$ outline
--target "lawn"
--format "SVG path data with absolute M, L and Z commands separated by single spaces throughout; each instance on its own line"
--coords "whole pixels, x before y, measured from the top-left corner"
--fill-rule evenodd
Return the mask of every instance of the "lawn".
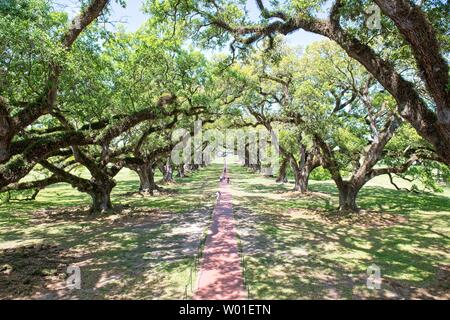
M 152 197 L 143 197 L 134 193 L 138 188 L 138 177 L 126 169 L 118 175 L 118 186 L 114 191 L 112 199 L 117 209 L 111 214 L 92 217 L 87 215 L 89 197 L 64 184 L 55 185 L 41 192 L 35 201 L 4 204 L 0 207 L 0 298 L 68 299 L 182 299 L 191 296 L 196 275 L 194 262 L 198 261 L 199 250 L 209 226 L 217 183 L 215 178 L 221 170 L 220 166 L 212 166 L 201 170 L 184 179 L 177 179 L 176 184 L 164 186 L 168 192 Z M 80 266 L 82 278 L 81 290 L 66 290 L 67 269 L 69 265 Z
M 450 193 L 448 188 L 443 194 L 412 194 L 393 189 L 383 177 L 376 179 L 361 191 L 358 204 L 365 210 L 358 214 L 342 216 L 336 213 L 337 191 L 332 182 L 311 181 L 311 194 L 305 196 L 292 192 L 293 184 L 279 184 L 237 165 L 231 165 L 234 213 L 236 218 L 245 280 L 250 299 L 308 299 L 423 298 L 449 298 L 450 270 Z M 179 299 L 190 298 L 195 288 L 199 257 L 211 219 L 218 177 L 222 168 L 220 164 L 215 164 L 165 187 L 167 191 L 154 197 L 143 197 L 135 193 L 138 187 L 138 177 L 125 169 L 118 177 L 118 185 L 113 194 L 116 211 L 107 215 L 87 216 L 89 198 L 64 184 L 56 185 L 41 192 L 35 202 L 14 202 L 0 206 L 0 299 Z M 383 281 L 381 290 L 369 290 L 366 285 L 368 267 L 374 264 L 380 267 Z M 67 266 L 80 266 L 82 279 L 81 290 L 67 290 Z
M 447 188 L 444 194 L 411 194 L 393 189 L 384 177 L 378 178 L 362 190 L 359 199 L 359 206 L 365 210 L 359 214 L 341 216 L 334 211 L 337 206 L 337 191 L 332 182 L 311 182 L 311 195 L 303 196 L 292 191 L 293 184 L 277 184 L 273 180 L 249 172 L 244 168 L 235 165 L 231 170 L 233 177 L 233 202 L 245 267 L 244 272 L 250 299 L 342 299 L 389 298 L 400 299 L 421 298 L 425 299 L 450 298 L 450 194 Z M 369 290 L 366 285 L 367 277 L 367 268 L 374 264 L 381 269 L 382 283 L 381 290 Z

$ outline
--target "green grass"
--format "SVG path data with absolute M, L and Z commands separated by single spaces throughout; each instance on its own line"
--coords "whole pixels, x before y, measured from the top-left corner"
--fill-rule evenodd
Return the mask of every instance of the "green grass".
M 429 193 L 418 195 L 395 190 L 384 177 L 378 178 L 363 189 L 359 197 L 359 205 L 366 211 L 360 214 L 341 216 L 336 215 L 337 191 L 332 182 L 311 182 L 311 195 L 305 196 L 291 192 L 293 184 L 277 184 L 273 180 L 250 173 L 242 167 L 234 166 L 231 170 L 233 177 L 234 206 L 238 229 L 246 260 L 246 280 L 250 287 L 251 298 L 262 299 L 325 299 L 330 298 L 353 299 L 378 298 L 448 298 L 450 261 L 450 200 L 448 188 L 443 195 Z M 373 264 L 379 265 L 384 280 L 381 291 L 366 289 L 366 269 Z
M 118 182 L 111 199 L 118 210 L 110 214 L 93 217 L 87 215 L 90 198 L 65 184 L 59 184 L 42 191 L 35 201 L 4 204 L 0 207 L 0 298 L 127 299 L 184 299 L 190 278 L 192 261 L 210 223 L 214 194 L 218 186 L 215 178 L 220 174 L 221 167 L 217 165 L 203 169 L 164 188 L 169 192 L 153 197 L 142 197 L 133 193 L 138 190 L 138 177 L 133 173 L 124 169 L 117 178 Z M 65 269 L 72 264 L 81 266 L 82 278 L 82 289 L 71 291 L 60 289 L 65 283 Z M 12 274 L 1 273 L 1 268 L 7 265 L 13 268 Z
M 272 179 L 262 177 L 236 165 L 231 165 L 230 170 L 232 176 L 233 202 L 239 237 L 240 249 L 244 254 L 246 282 L 249 286 L 250 298 L 262 299 L 391 298 L 449 298 L 450 192 L 447 188 L 444 194 L 411 194 L 395 190 L 384 177 L 377 178 L 362 190 L 357 203 L 366 211 L 356 215 L 336 216 L 337 190 L 332 182 L 311 182 L 311 194 L 306 196 L 292 192 L 293 184 L 278 184 Z M 189 284 L 196 282 L 196 266 L 194 261 L 211 221 L 211 210 L 218 185 L 217 180 L 222 168 L 218 163 L 165 187 L 170 192 L 152 197 L 141 197 L 133 193 L 138 189 L 138 177 L 126 169 L 119 174 L 112 198 L 117 210 L 108 215 L 87 216 L 89 197 L 64 184 L 55 185 L 41 192 L 34 202 L 15 202 L 0 206 L 0 298 L 93 299 L 181 299 L 192 294 Z M 82 290 L 65 290 L 65 269 L 72 264 L 80 266 L 82 274 Z M 382 290 L 373 291 L 366 288 L 366 270 L 372 263 L 380 266 L 383 279 Z

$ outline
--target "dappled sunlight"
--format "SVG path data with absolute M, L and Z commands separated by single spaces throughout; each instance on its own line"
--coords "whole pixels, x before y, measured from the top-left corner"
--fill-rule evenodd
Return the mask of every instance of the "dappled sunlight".
M 447 271 L 442 271 L 442 265 L 450 265 L 450 255 L 448 251 L 450 230 L 449 213 L 441 210 L 450 208 L 447 197 L 433 194 L 415 195 L 375 186 L 364 188 L 358 202 L 367 209 L 357 214 L 337 214 L 331 204 L 336 204 L 336 189 L 331 184 L 323 182 L 311 182 L 311 188 L 314 192 L 306 196 L 296 196 L 285 186 L 281 186 L 270 179 L 258 177 L 242 168 L 237 167 L 232 170 L 239 173 L 240 186 L 233 185 L 234 195 L 239 204 L 235 210 L 239 235 L 246 260 L 246 280 L 249 284 L 252 298 L 263 299 L 309 299 L 422 298 L 426 299 L 448 297 L 448 290 L 440 284 L 440 278 L 450 276 Z M 384 282 L 383 290 L 375 291 L 366 288 L 366 269 L 372 264 L 380 265 Z M 264 189 L 252 189 L 252 184 L 265 180 Z M 371 204 L 376 202 L 383 203 L 385 207 L 381 209 Z M 426 228 L 429 223 L 434 228 Z
M 85 207 L 79 207 L 80 201 L 74 193 L 64 207 L 54 208 L 44 201 L 46 194 L 42 193 L 41 198 L 18 211 L 4 215 L 0 213 L 0 267 L 8 265 L 7 269 L 0 271 L 0 288 L 0 298 L 13 297 L 32 297 L 38 299 L 184 299 L 192 268 L 192 262 L 198 251 L 210 222 L 214 193 L 217 187 L 216 178 L 221 170 L 221 166 L 211 166 L 180 180 L 176 193 L 145 198 L 131 198 L 119 196 L 137 181 L 130 180 L 118 184 L 123 187 L 114 193 L 113 200 L 116 204 L 116 209 L 108 215 L 89 216 Z M 82 290 L 67 290 L 65 268 L 69 265 L 78 265 L 82 270 Z M 42 268 L 53 268 L 50 275 L 42 276 L 40 272 L 30 273 L 29 269 L 20 267 L 23 260 L 9 257 L 21 253 L 24 249 L 27 254 L 24 258 L 26 262 L 38 270 Z M 49 253 L 41 250 L 47 244 L 58 249 L 55 267 L 45 265 Z M 27 252 L 31 250 L 42 253 L 42 261 Z M 29 277 L 30 281 L 20 286 L 18 282 Z M 11 277 L 8 272 L 16 276 Z M 60 185 L 64 190 L 66 186 Z
M 448 6 L 446 1 L 231 0 L 211 1 L 169 0 L 60 0 L 0 0 L 0 299 L 202 299 L 450 299 L 450 150 L 448 37 Z M 382 288 L 374 288 L 367 280 L 380 277 L 384 280 Z M 200 313 L 187 305 L 178 314 Z M 254 306 L 242 308 L 242 313 L 253 314 Z
M 329 182 L 311 182 L 312 193 L 304 195 L 292 191 L 292 184 L 276 184 L 273 179 L 260 177 L 239 166 L 232 166 L 230 170 L 232 178 L 233 205 L 240 250 L 243 256 L 244 277 L 250 299 L 289 299 L 444 298 L 449 292 L 448 286 L 450 257 L 448 198 L 436 194 L 414 195 L 378 186 L 369 186 L 361 192 L 359 203 L 364 210 L 357 214 L 340 214 L 336 212 L 336 188 Z M 182 299 L 193 294 L 196 278 L 196 259 L 210 225 L 220 165 L 212 165 L 178 181 L 176 186 L 172 185 L 177 191 L 158 194 L 152 197 L 125 196 L 136 181 L 127 179 L 113 197 L 116 207 L 110 214 L 90 216 L 79 199 L 73 196 L 58 210 L 41 199 L 34 203 L 27 203 L 19 211 L 2 209 L 0 216 L 0 280 L 3 284 L 0 297 L 48 299 Z M 366 268 L 373 264 L 380 266 L 383 279 L 382 291 L 374 291 L 366 288 Z M 81 267 L 83 281 L 82 290 L 68 290 L 65 282 L 67 278 L 66 269 L 69 264 Z M 12 203 L 11 209 L 19 204 Z

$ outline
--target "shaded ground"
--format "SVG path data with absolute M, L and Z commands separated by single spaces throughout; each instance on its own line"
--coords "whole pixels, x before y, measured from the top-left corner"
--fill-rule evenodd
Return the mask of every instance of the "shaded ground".
M 243 168 L 233 167 L 233 194 L 238 231 L 245 256 L 245 278 L 249 286 L 250 298 L 263 299 L 364 299 L 368 298 L 419 299 L 450 299 L 450 197 L 432 194 L 412 195 L 378 186 L 369 186 L 362 191 L 359 203 L 366 211 L 357 215 L 337 216 L 334 209 L 337 204 L 336 190 L 331 183 L 312 182 L 312 194 L 305 196 L 291 192 L 292 184 L 280 185 L 268 179 L 249 173 Z M 380 267 L 383 281 L 381 290 L 368 290 L 366 284 L 368 267 L 373 264 Z
M 334 184 L 327 182 L 311 182 L 312 193 L 306 196 L 292 192 L 292 184 L 282 185 L 250 173 L 238 166 L 232 166 L 233 206 L 242 250 L 244 254 L 244 277 L 250 297 L 260 299 L 328 299 L 403 298 L 449 299 L 450 279 L 450 193 L 414 195 L 390 189 L 380 179 L 363 189 L 358 204 L 366 210 L 361 214 L 341 216 L 336 214 L 337 194 Z M 126 170 L 121 173 L 113 198 L 117 211 L 107 216 L 91 217 L 86 216 L 87 197 L 74 191 L 68 185 L 58 185 L 42 192 L 34 202 L 21 202 L 0 206 L 0 299 L 70 299 L 181 299 L 191 297 L 194 285 L 198 249 L 204 240 L 204 233 L 210 225 L 218 178 L 223 166 L 216 165 L 195 173 L 192 177 L 180 180 L 174 185 L 166 186 L 167 192 L 152 198 L 133 195 L 138 186 L 138 178 Z M 380 267 L 383 280 L 381 291 L 368 290 L 366 286 L 367 268 L 374 263 Z M 69 291 L 66 284 L 68 265 L 80 266 L 82 275 L 82 290 Z
M 138 183 L 133 176 L 121 181 L 113 197 L 117 210 L 110 215 L 91 217 L 86 215 L 86 207 L 80 207 L 81 199 L 65 185 L 60 185 L 41 194 L 36 202 L 16 203 L 0 207 L 0 299 L 182 299 L 193 294 L 188 288 L 195 279 L 194 260 L 211 220 L 211 211 L 217 185 L 216 180 L 221 168 L 213 166 L 196 173 L 191 177 L 179 180 L 174 192 L 151 198 L 127 195 Z M 82 278 L 81 290 L 68 290 L 66 280 L 68 276 L 66 272 L 69 265 L 80 266 Z M 61 205 L 60 201 L 65 201 L 62 209 L 54 208 Z M 52 197 L 52 193 L 60 193 L 59 197 Z

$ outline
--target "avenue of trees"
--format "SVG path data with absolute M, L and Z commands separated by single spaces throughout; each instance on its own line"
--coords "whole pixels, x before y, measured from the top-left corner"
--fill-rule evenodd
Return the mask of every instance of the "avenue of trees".
M 125 167 L 136 172 L 140 180 L 140 192 L 151 195 L 162 188 L 155 181 L 155 172 L 160 170 L 167 183 L 177 174 L 183 177 L 185 169 L 194 170 L 199 166 L 176 166 L 171 162 L 172 132 L 178 128 L 193 130 L 195 121 L 200 120 L 207 126 L 247 129 L 262 128 L 279 131 L 280 169 L 273 178 L 285 183 L 292 173 L 296 191 L 307 194 L 309 178 L 318 172 L 334 182 L 339 192 L 339 211 L 358 211 L 357 194 L 371 179 L 386 174 L 395 186 L 396 177 L 418 182 L 422 187 L 438 192 L 440 182 L 448 180 L 450 159 L 450 108 L 448 15 L 450 6 L 445 1 L 361 0 L 333 1 L 326 18 L 318 9 L 328 1 L 313 0 L 271 1 L 256 0 L 261 20 L 250 19 L 244 10 L 245 1 L 147 0 L 144 7 L 150 18 L 136 33 L 129 33 L 117 28 L 113 32 L 103 26 L 108 19 L 111 0 L 83 0 L 81 12 L 71 21 L 48 0 L 13 0 L 0 3 L 0 191 L 4 200 L 25 191 L 34 199 L 38 192 L 49 185 L 66 182 L 79 191 L 91 195 L 91 212 L 109 211 L 112 207 L 111 192 L 116 185 L 115 176 Z M 321 35 L 329 39 L 314 43 L 306 48 L 289 47 L 282 37 L 301 29 Z M 380 10 L 380 28 L 370 29 L 366 24 L 368 7 L 374 3 Z M 219 55 L 206 54 L 203 49 L 223 49 Z M 261 163 L 251 169 L 260 170 L 265 164 Z

